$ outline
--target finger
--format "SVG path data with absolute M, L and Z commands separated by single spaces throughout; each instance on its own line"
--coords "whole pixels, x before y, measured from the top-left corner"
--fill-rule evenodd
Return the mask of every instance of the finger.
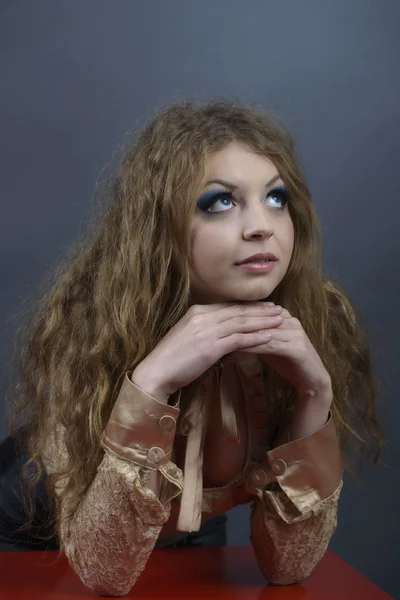
M 225 321 L 231 320 L 236 317 L 243 318 L 252 317 L 259 317 L 280 315 L 282 311 L 277 311 L 276 307 L 272 307 L 260 302 L 255 303 L 239 304 L 237 303 L 226 308 L 221 309 L 219 313 L 216 315 L 221 323 Z
M 283 317 L 281 313 L 279 316 L 283 318 L 274 326 L 274 330 L 277 331 L 285 330 L 286 331 L 298 331 L 298 327 L 292 324 L 291 319 L 291 317 Z
M 282 326 L 283 319 L 279 315 L 269 316 L 265 315 L 261 317 L 234 317 L 221 323 L 216 323 L 215 330 L 218 338 L 222 339 L 236 333 L 245 334 L 255 333 L 259 332 L 259 336 L 268 330 Z
M 256 346 L 241 348 L 240 352 L 246 353 L 265 354 L 271 354 L 288 355 L 290 350 L 290 345 L 286 342 L 272 339 L 268 341 Z
M 287 346 L 293 340 L 293 336 L 286 330 L 282 330 L 278 328 L 272 328 L 267 332 L 271 334 L 271 340 L 263 341 L 262 344 L 254 345 L 246 347 L 247 352 L 260 352 L 260 348 L 262 348 L 265 346 L 269 346 L 270 351 L 271 348 L 276 349 L 281 348 L 282 344 Z
M 287 343 L 294 340 L 295 339 L 294 337 L 288 329 L 282 329 L 282 325 L 276 328 L 271 328 L 270 327 L 269 332 L 272 336 L 271 341 L 275 340 L 276 341 L 283 342 Z
M 195 304 L 189 307 L 193 309 L 195 308 L 198 313 L 206 313 L 213 312 L 217 310 L 226 309 L 230 309 L 235 306 L 239 305 L 248 308 L 254 312 L 254 308 L 263 309 L 274 309 L 277 305 L 270 306 L 264 302 L 258 301 L 243 302 L 233 301 L 226 302 L 217 303 L 209 304 Z

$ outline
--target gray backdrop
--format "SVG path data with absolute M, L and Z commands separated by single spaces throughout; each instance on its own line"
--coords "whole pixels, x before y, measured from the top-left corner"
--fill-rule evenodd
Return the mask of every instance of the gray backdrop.
M 384 456 L 388 469 L 365 469 L 360 489 L 347 477 L 340 503 L 338 529 L 330 545 L 333 550 L 389 593 L 400 598 L 398 571 L 398 483 L 399 445 L 393 441 L 398 430 L 399 284 L 399 221 L 398 184 L 394 178 L 398 166 L 399 82 L 398 72 L 400 3 L 396 0 L 265 1 L 257 0 L 141 0 L 2 1 L 0 5 L 1 211 L 0 227 L 1 243 L 2 384 L 5 388 L 14 322 L 12 315 L 79 234 L 90 212 L 94 186 L 103 166 L 127 134 L 162 105 L 181 99 L 209 100 L 217 96 L 262 103 L 277 110 L 297 136 L 298 148 L 324 229 L 324 268 L 340 281 L 365 317 L 373 343 L 374 364 L 388 408 L 382 414 L 388 430 Z M 238 507 L 229 514 L 229 544 L 249 544 L 249 507 Z M 7 423 L 2 419 L 0 438 L 7 436 Z

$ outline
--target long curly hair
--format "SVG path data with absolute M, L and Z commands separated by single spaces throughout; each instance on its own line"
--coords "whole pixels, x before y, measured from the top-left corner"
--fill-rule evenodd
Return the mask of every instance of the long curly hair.
M 66 461 L 63 470 L 46 477 L 46 488 L 55 505 L 54 527 L 49 537 L 59 534 L 61 504 L 68 495 L 69 519 L 87 492 L 104 454 L 100 441 L 126 372 L 135 368 L 188 310 L 190 293 L 189 230 L 205 169 L 206 157 L 236 140 L 274 163 L 290 192 L 289 210 L 294 226 L 295 237 L 292 258 L 286 274 L 268 299 L 287 308 L 300 322 L 320 356 L 331 378 L 333 394 L 332 412 L 344 457 L 346 470 L 354 474 L 359 470 L 364 452 L 376 466 L 381 452 L 383 431 L 378 415 L 376 382 L 372 371 L 369 347 L 361 316 L 340 285 L 321 273 L 321 229 L 305 179 L 295 155 L 293 138 L 279 119 L 264 108 L 220 100 L 204 104 L 181 102 L 165 108 L 147 124 L 126 151 L 112 182 L 111 201 L 92 217 L 91 225 L 71 248 L 67 255 L 41 286 L 39 296 L 23 314 L 24 323 L 17 332 L 13 363 L 18 363 L 16 380 L 12 381 L 9 424 L 12 435 L 17 437 L 23 422 L 29 458 L 22 469 L 34 468 L 28 484 L 29 524 L 33 518 L 32 492 L 45 471 L 42 455 L 51 422 L 61 424 L 65 430 Z M 274 371 L 264 378 L 272 415 L 269 420 L 274 427 L 289 419 L 295 403 L 294 388 Z M 58 498 L 55 493 L 56 485 L 65 475 L 67 483 Z

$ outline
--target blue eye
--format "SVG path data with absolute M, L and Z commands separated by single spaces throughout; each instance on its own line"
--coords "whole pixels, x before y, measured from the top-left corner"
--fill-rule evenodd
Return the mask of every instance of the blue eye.
M 233 199 L 232 192 L 220 192 L 213 197 L 211 202 L 208 206 L 206 212 L 224 212 L 231 206 L 228 204 L 233 202 Z M 225 207 L 221 210 L 210 211 L 209 209 L 215 205 L 215 204 L 220 203 L 220 207 L 221 206 Z
M 197 207 L 204 212 L 208 213 L 213 212 L 225 212 L 224 210 L 220 211 L 210 211 L 209 208 L 213 206 L 220 201 L 227 200 L 232 201 L 232 191 L 212 191 L 207 193 L 207 192 L 202 195 L 197 202 Z
M 271 190 L 267 195 L 267 197 L 271 198 L 276 199 L 281 203 L 281 208 L 279 209 L 283 210 L 285 206 L 288 202 L 290 199 L 290 194 L 286 186 L 278 186 Z
M 212 192 L 201 196 L 197 203 L 197 207 L 205 213 L 219 213 L 226 212 L 226 210 L 230 208 L 229 203 L 234 201 L 232 192 L 227 190 L 228 191 Z M 269 191 L 265 198 L 270 198 L 281 204 L 281 206 L 275 206 L 279 210 L 283 210 L 290 197 L 288 189 L 284 186 L 278 186 Z M 221 210 L 208 210 L 219 202 L 221 202 L 221 206 L 226 207 Z

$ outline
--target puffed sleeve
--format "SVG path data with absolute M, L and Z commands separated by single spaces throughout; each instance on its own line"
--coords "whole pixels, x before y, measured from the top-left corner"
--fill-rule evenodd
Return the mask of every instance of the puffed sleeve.
M 183 473 L 170 459 L 179 407 L 159 402 L 134 384 L 127 373 L 107 424 L 101 438 L 104 455 L 89 489 L 70 520 L 63 519 L 69 500 L 66 496 L 61 504 L 60 547 L 67 557 L 72 567 L 86 586 L 101 596 L 123 596 L 128 593 L 145 567 L 163 525 L 169 518 L 172 499 L 182 492 L 183 484 Z M 62 427 L 58 424 L 53 430 L 43 461 L 48 474 L 57 472 L 65 463 L 66 452 Z M 162 483 L 159 497 L 146 485 L 155 469 L 162 474 Z M 56 492 L 58 497 L 66 483 L 65 479 Z
M 260 466 L 265 475 L 259 478 L 264 484 L 255 487 L 256 500 L 252 503 L 251 514 L 251 540 L 260 569 L 270 583 L 282 585 L 296 583 L 305 579 L 324 555 L 337 524 L 337 506 L 342 484 L 343 464 L 333 419 L 330 413 L 326 424 L 312 435 L 289 442 L 288 430 L 284 431 L 276 441 L 272 450 L 268 451 Z

